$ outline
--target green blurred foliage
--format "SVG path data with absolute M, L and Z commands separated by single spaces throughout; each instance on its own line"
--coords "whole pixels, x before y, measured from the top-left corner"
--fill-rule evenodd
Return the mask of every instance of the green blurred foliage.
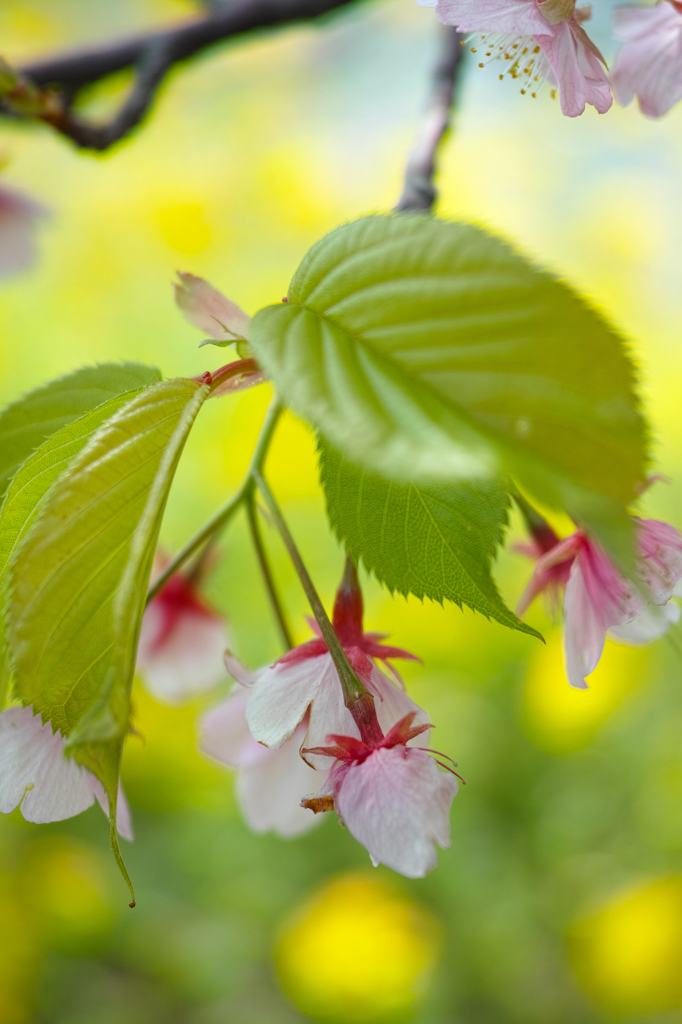
M 15 814 L 0 820 L 0 1022 L 19 1024 L 297 1024 L 308 1010 L 339 1022 L 412 1016 L 416 1024 L 671 1024 L 682 1020 L 679 968 L 682 946 L 682 699 L 679 657 L 666 641 L 643 653 L 609 645 L 589 692 L 571 692 L 562 677 L 557 638 L 539 607 L 529 616 L 549 645 L 454 608 L 398 599 L 367 583 L 367 623 L 423 657 L 425 666 L 407 666 L 407 686 L 437 724 L 437 746 L 456 757 L 467 782 L 452 807 L 453 843 L 427 880 L 412 882 L 369 866 L 367 855 L 331 817 L 296 842 L 251 835 L 239 819 L 229 774 L 195 753 L 195 719 L 201 708 L 165 709 L 135 689 L 137 731 L 125 751 L 124 782 L 133 810 L 137 840 L 124 851 L 139 897 L 133 912 L 107 846 L 107 825 L 99 807 L 65 823 L 34 827 Z M 180 318 L 171 303 L 170 280 L 177 266 L 208 277 L 250 312 L 281 297 L 309 244 L 341 221 L 395 202 L 433 48 L 433 13 L 406 0 L 351 9 L 327 23 L 219 48 L 170 77 L 147 127 L 103 158 L 81 155 L 48 131 L 3 127 L 6 177 L 53 207 L 42 235 L 42 262 L 31 274 L 0 286 L 0 397 L 7 402 L 51 377 L 95 361 L 133 359 L 160 366 L 165 375 L 201 373 L 222 361 Z M 443 160 L 441 212 L 492 225 L 585 291 L 634 337 L 662 470 L 676 480 L 682 467 L 678 394 L 682 362 L 677 251 L 682 218 L 680 109 L 658 124 L 626 111 L 563 120 L 548 95 L 524 100 L 489 72 L 469 69 L 456 134 Z M 269 397 L 265 387 L 205 406 L 190 439 L 164 524 L 164 544 L 175 549 L 227 498 L 243 473 Z M 11 60 L 185 16 L 194 5 L 174 0 L 5 0 L 0 9 L 4 54 Z M 341 553 L 325 524 L 312 433 L 288 415 L 274 443 L 267 470 L 314 576 L 328 601 L 341 570 Z M 210 598 L 227 611 L 235 652 L 254 668 L 280 651 L 241 520 L 223 540 L 224 559 L 210 581 Z M 339 1018 L 339 985 L 313 983 L 321 972 L 348 965 L 348 945 L 362 952 L 366 999 Z M 299 640 L 306 636 L 304 599 L 276 538 L 270 548 Z M 522 558 L 507 552 L 498 562 L 502 593 L 512 607 L 529 571 Z M 680 525 L 678 480 L 646 495 L 644 509 Z M 90 96 L 91 110 L 109 111 L 126 84 L 122 79 Z M 311 988 L 336 1002 L 327 1008 L 310 1002 Z M 398 950 L 411 966 L 392 976 Z M 382 984 L 394 1001 L 376 998 Z

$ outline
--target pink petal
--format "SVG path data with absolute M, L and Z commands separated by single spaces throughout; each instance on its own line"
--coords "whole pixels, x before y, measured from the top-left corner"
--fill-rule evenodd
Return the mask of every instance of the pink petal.
M 577 688 L 586 688 L 585 677 L 595 670 L 601 656 L 608 630 L 633 618 L 643 610 L 645 602 L 634 586 L 622 578 L 597 546 L 586 541 L 574 562 L 566 588 L 564 602 L 564 646 L 567 676 L 570 684 Z
M 315 657 L 289 663 L 278 662 L 263 669 L 252 686 L 247 709 L 247 719 L 251 733 L 257 741 L 271 748 L 277 748 L 286 740 L 290 738 L 323 684 L 335 682 L 340 692 L 340 687 L 330 655 L 326 653 Z
M 375 863 L 382 863 L 410 878 L 422 877 L 435 867 L 437 862 L 435 843 L 447 848 L 450 842 L 449 809 L 458 788 L 457 779 L 449 773 L 441 772 L 433 759 L 423 751 L 402 747 L 378 748 L 362 764 L 351 766 L 346 772 L 335 795 L 335 806 L 344 823 L 356 840 L 366 847 Z
M 672 4 L 665 1 L 650 7 L 616 7 L 614 13 L 615 36 L 624 42 L 617 56 L 612 75 L 614 90 L 619 103 L 627 106 L 636 94 L 641 110 L 649 117 L 659 117 L 666 113 L 682 96 L 682 17 Z
M 180 282 L 174 284 L 176 302 L 187 320 L 193 325 L 214 339 L 228 342 L 235 339 L 247 340 L 250 317 L 237 305 L 203 279 L 186 272 L 177 272 Z
M 626 644 L 634 646 L 640 646 L 655 640 L 666 634 L 672 625 L 676 624 L 680 618 L 681 610 L 679 604 L 669 600 L 665 605 L 648 604 L 644 611 L 628 622 L 612 628 L 608 631 L 610 635 Z
M 511 33 L 515 35 L 542 35 L 552 30 L 532 0 L 439 0 L 437 7 L 438 20 L 446 24 L 453 25 L 462 32 L 478 32 Z
M 226 676 L 224 653 L 228 641 L 224 622 L 222 617 L 184 613 L 177 619 L 172 630 L 160 645 L 156 643 L 159 628 L 160 610 L 151 603 L 145 614 L 141 630 L 138 660 L 148 689 L 160 701 L 172 704 L 180 703 L 212 688 Z
M 35 235 L 36 222 L 47 213 L 46 209 L 27 196 L 3 186 L 0 190 L 0 277 L 8 276 L 28 269 L 34 264 L 37 254 Z
M 532 602 L 540 593 L 547 592 L 565 585 L 568 579 L 571 564 L 580 547 L 581 541 L 581 533 L 575 533 L 560 541 L 538 558 L 530 579 L 518 604 L 517 613 L 521 617 L 530 606 Z
M 50 724 L 43 725 L 40 716 L 33 717 L 31 708 L 11 707 L 0 714 L 0 812 L 9 813 L 21 804 L 21 811 L 26 821 L 42 823 L 60 820 L 77 815 L 94 803 L 93 776 L 64 754 L 64 740 L 59 732 L 53 733 Z
M 258 677 L 259 673 L 254 673 L 245 666 L 227 649 L 224 654 L 224 664 L 229 674 L 238 682 L 244 686 L 248 687 L 252 686 Z
M 260 833 L 272 830 L 284 837 L 291 837 L 307 831 L 316 825 L 319 819 L 301 806 L 302 798 L 326 779 L 326 772 L 315 771 L 304 762 L 299 753 L 305 734 L 305 724 L 301 723 L 289 740 L 276 750 L 265 750 L 266 757 L 240 770 L 237 782 L 237 795 L 246 821 L 253 830 Z
M 536 38 L 549 62 L 559 87 L 562 113 L 573 118 L 582 114 L 587 103 L 593 105 L 600 114 L 610 110 L 612 103 L 609 81 L 604 68 L 584 30 L 574 22 L 562 22 L 552 27 L 552 34 Z
M 635 519 L 639 552 L 637 567 L 655 603 L 664 604 L 672 597 L 676 583 L 682 578 L 682 537 L 678 531 L 669 524 L 654 520 L 643 520 Z

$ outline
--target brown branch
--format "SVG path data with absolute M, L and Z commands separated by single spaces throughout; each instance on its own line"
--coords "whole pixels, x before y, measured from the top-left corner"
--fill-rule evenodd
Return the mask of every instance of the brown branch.
M 173 66 L 189 59 L 208 47 L 232 37 L 302 21 L 317 19 L 347 4 L 353 0 L 232 0 L 229 4 L 216 8 L 205 18 L 184 22 L 169 29 L 139 35 L 25 64 L 18 71 L 37 87 L 50 87 L 54 92 L 56 110 L 41 118 L 83 148 L 103 150 L 122 138 L 141 122 L 149 108 L 162 81 Z M 72 104 L 81 89 L 128 67 L 135 67 L 137 72 L 134 84 L 125 102 L 110 123 L 100 126 L 90 124 L 72 113 Z M 4 112 L 17 116 L 17 111 L 5 108 Z
M 431 91 L 417 141 L 409 157 L 405 175 L 403 191 L 395 210 L 399 212 L 429 212 L 437 199 L 437 191 L 434 184 L 437 157 L 440 146 L 450 130 L 455 102 L 455 93 L 464 52 L 462 37 L 454 28 L 442 26 L 439 30 L 441 38 L 440 52 L 433 71 Z

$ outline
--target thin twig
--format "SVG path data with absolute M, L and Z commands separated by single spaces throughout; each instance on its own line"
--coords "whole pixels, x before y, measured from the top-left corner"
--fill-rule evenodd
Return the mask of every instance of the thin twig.
M 169 580 L 185 563 L 196 552 L 228 524 L 242 504 L 244 499 L 243 491 L 241 489 L 224 508 L 220 510 L 184 548 L 172 560 L 150 588 L 147 595 L 147 604 L 152 601 Z
M 104 150 L 125 136 L 141 121 L 151 105 L 161 83 L 172 67 L 193 57 L 204 49 L 229 38 L 302 21 L 314 20 L 348 4 L 354 0 L 232 0 L 224 5 L 214 6 L 206 17 L 183 22 L 169 29 L 136 35 L 109 43 L 70 52 L 21 65 L 19 72 L 38 87 L 48 86 L 54 91 L 59 111 L 43 119 L 82 148 Z M 90 124 L 72 114 L 72 104 L 83 88 L 129 67 L 137 68 L 137 77 L 128 98 L 109 124 L 99 126 Z M 16 116 L 17 112 L 5 108 L 4 113 Z
M 370 695 L 354 671 L 339 640 L 286 523 L 276 500 L 261 472 L 257 470 L 254 473 L 254 480 L 271 514 L 291 559 L 339 676 L 343 691 L 345 705 L 352 710 L 353 706 Z
M 253 494 L 249 494 L 245 504 L 248 522 L 254 547 L 272 609 L 278 625 L 283 643 L 287 651 L 292 649 L 294 645 L 282 604 L 279 598 L 260 529 L 257 510 Z
M 455 102 L 455 92 L 464 52 L 462 45 L 462 37 L 453 27 L 439 26 L 441 40 L 439 56 L 433 71 L 431 91 L 416 143 L 410 155 L 406 170 L 403 191 L 395 210 L 399 212 L 427 212 L 432 209 L 437 197 L 437 191 L 434 184 L 437 157 L 440 146 L 450 130 Z

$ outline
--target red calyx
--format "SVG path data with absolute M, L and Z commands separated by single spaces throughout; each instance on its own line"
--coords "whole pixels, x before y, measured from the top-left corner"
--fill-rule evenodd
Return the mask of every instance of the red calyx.
M 369 757 L 373 751 L 382 747 L 389 748 L 401 745 L 405 746 L 411 739 L 433 727 L 428 723 L 418 726 L 412 725 L 417 712 L 411 712 L 391 728 L 388 733 L 375 743 L 368 743 L 355 738 L 341 735 L 331 734 L 326 737 L 330 746 L 303 749 L 303 753 L 316 754 L 333 757 L 337 760 L 347 763 L 361 763 Z

